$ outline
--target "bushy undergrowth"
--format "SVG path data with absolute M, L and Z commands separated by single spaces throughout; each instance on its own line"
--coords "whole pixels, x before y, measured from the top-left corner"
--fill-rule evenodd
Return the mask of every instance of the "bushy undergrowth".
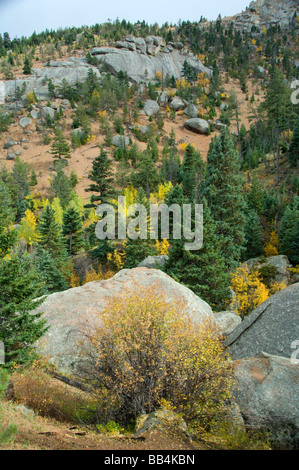
M 162 398 L 168 401 L 187 420 L 200 419 L 203 424 L 207 423 L 215 414 L 220 415 L 231 396 L 232 380 L 231 366 L 228 356 L 223 350 L 219 339 L 213 327 L 207 322 L 200 325 L 194 324 L 187 315 L 185 307 L 179 299 L 174 299 L 170 303 L 164 296 L 160 285 L 149 288 L 137 286 L 135 292 L 128 292 L 109 303 L 103 314 L 103 326 L 95 334 L 87 335 L 89 340 L 86 352 L 91 362 L 83 373 L 86 378 L 91 381 L 99 400 L 98 413 L 98 422 L 106 422 L 112 420 L 125 424 L 143 413 L 148 413 L 158 408 Z
M 14 397 L 16 401 L 21 403 L 30 408 L 42 416 L 54 418 L 59 421 L 63 421 L 84 423 L 88 421 L 94 407 L 93 399 L 85 393 L 63 384 L 54 379 L 38 366 L 34 365 L 18 372 L 15 372 L 12 378 L 14 389 Z

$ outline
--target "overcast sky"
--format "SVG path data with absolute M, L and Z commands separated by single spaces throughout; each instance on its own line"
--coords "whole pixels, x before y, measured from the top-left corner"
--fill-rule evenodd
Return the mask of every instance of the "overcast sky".
M 133 23 L 139 20 L 144 20 L 150 24 L 156 23 L 160 25 L 166 22 L 177 23 L 179 19 L 183 20 L 198 21 L 202 15 L 210 20 L 215 20 L 220 12 L 222 17 L 238 13 L 246 8 L 252 0 L 212 0 L 208 1 L 194 0 L 155 0 L 146 1 L 138 0 L 0 0 L 0 33 L 8 32 L 11 38 L 31 35 L 34 31 L 41 32 L 48 28 L 48 30 L 75 26 L 79 27 L 85 25 L 91 26 L 97 23 L 102 23 L 108 20 L 125 19 Z

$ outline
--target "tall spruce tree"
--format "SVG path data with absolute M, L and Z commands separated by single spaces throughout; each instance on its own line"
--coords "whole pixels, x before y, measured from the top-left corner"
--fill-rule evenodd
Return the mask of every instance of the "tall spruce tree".
M 102 145 L 101 147 L 99 156 L 95 158 L 92 164 L 92 168 L 91 172 L 88 177 L 92 182 L 89 186 L 85 191 L 95 193 L 91 195 L 90 202 L 84 207 L 92 207 L 96 208 L 99 203 L 109 203 L 111 199 L 115 196 L 115 192 L 113 188 L 112 184 L 114 180 L 112 175 L 111 166 L 111 162 L 107 155 Z
M 187 240 L 175 240 L 169 254 L 169 258 L 165 265 L 165 272 L 176 280 L 192 290 L 197 295 L 210 304 L 214 310 L 220 311 L 226 308 L 230 298 L 230 292 L 229 287 L 230 279 L 229 274 L 226 270 L 226 266 L 225 259 L 221 251 L 221 246 L 219 238 L 217 234 L 217 226 L 207 205 L 206 201 L 203 201 L 204 206 L 203 227 L 203 246 L 200 250 L 189 251 L 185 249 L 184 244 Z
M 202 195 L 206 200 L 216 225 L 216 232 L 221 242 L 221 249 L 222 253 L 225 258 L 225 262 L 228 269 L 232 268 L 241 258 L 245 243 L 245 203 L 243 193 L 243 179 L 240 171 L 239 158 L 227 128 L 225 128 L 218 137 L 215 138 L 210 147 L 207 158 L 207 167 L 205 179 L 202 186 Z
M 9 367 L 15 364 L 25 364 L 34 357 L 34 343 L 43 335 L 46 330 L 46 326 L 45 321 L 40 318 L 41 314 L 32 314 L 31 311 L 39 306 L 43 300 L 35 301 L 40 295 L 42 287 L 39 276 L 29 256 L 13 253 L 10 258 L 0 259 L 0 340 L 4 343 L 5 349 L 5 367 Z
M 84 244 L 82 219 L 78 210 L 73 207 L 68 207 L 63 214 L 63 219 L 62 234 L 66 240 L 67 248 L 69 255 L 72 256 L 82 249 Z

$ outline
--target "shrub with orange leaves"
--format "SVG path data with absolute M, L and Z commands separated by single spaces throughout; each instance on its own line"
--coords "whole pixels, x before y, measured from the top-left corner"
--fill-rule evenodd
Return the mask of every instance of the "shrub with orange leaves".
M 188 420 L 199 420 L 204 427 L 215 416 L 220 416 L 230 398 L 233 384 L 231 363 L 213 326 L 207 322 L 195 327 L 190 319 L 182 301 L 177 298 L 171 302 L 165 298 L 161 286 L 157 285 L 146 288 L 136 285 L 134 292 L 124 292 L 109 302 L 102 315 L 103 325 L 94 334 L 86 335 L 89 340 L 85 346 L 86 357 L 92 362 L 87 362 L 83 377 L 93 384 L 99 398 L 98 418 L 100 422 L 112 420 L 125 424 L 142 413 L 148 413 L 159 407 L 162 399 L 166 400 Z

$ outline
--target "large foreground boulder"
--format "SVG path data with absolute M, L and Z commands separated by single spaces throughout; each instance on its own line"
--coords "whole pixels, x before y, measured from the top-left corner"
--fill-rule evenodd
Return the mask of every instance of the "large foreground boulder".
M 284 449 L 288 447 L 299 449 L 299 364 L 295 364 L 292 360 L 282 357 L 274 356 L 263 353 L 258 356 L 235 361 L 234 366 L 236 381 L 236 386 L 235 397 L 246 424 L 255 429 L 265 429 L 271 432 L 271 439 L 275 447 Z
M 108 280 L 90 282 L 82 286 L 49 295 L 37 311 L 42 312 L 49 326 L 49 330 L 37 344 L 40 353 L 52 361 L 62 371 L 70 372 L 74 368 L 76 369 L 80 361 L 80 342 L 83 338 L 82 334 L 86 329 L 91 330 L 102 326 L 102 313 L 110 300 L 118 297 L 126 291 L 138 292 L 139 286 L 151 288 L 157 286 L 166 299 L 171 303 L 177 300 L 181 300 L 194 324 L 199 325 L 206 319 L 213 319 L 213 314 L 209 305 L 198 297 L 189 289 L 181 285 L 160 270 L 143 268 L 124 269 Z
M 261 304 L 244 319 L 224 341 L 224 345 L 229 348 L 230 353 L 233 359 L 237 359 L 256 356 L 263 352 L 274 355 L 290 358 L 294 350 L 291 345 L 299 338 L 299 283 L 296 283 L 276 293 Z

